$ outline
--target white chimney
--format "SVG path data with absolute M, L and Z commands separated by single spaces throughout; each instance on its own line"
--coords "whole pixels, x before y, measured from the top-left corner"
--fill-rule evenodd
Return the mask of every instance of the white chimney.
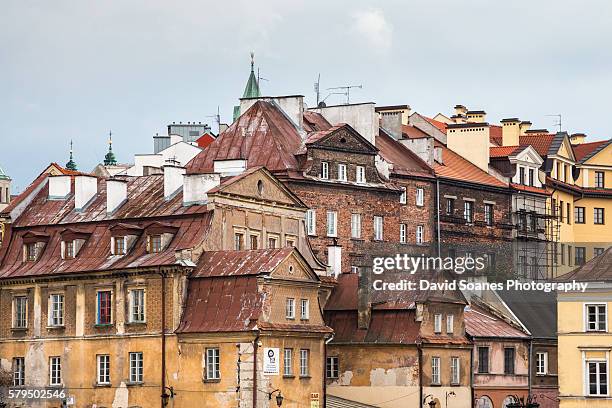
M 330 266 L 332 274 L 336 277 L 342 273 L 341 257 L 342 255 L 342 247 L 338 245 L 328 246 L 328 263 Z
M 122 205 L 127 199 L 127 181 L 119 179 L 108 179 L 106 183 L 106 189 L 107 199 L 106 203 L 107 213 L 112 213 Z
M 167 200 L 171 198 L 182 187 L 183 183 L 183 176 L 185 173 L 185 168 L 180 166 L 170 164 L 166 164 L 163 168 L 164 186 L 164 198 Z
M 282 111 L 295 125 L 300 131 L 303 127 L 304 99 L 304 95 L 291 95 L 287 96 L 266 97 L 254 98 L 244 98 L 240 99 L 240 115 L 244 113 L 259 100 L 261 100 L 275 103 Z
M 213 169 L 214 173 L 218 173 L 223 177 L 227 176 L 231 176 L 238 175 L 246 171 L 247 167 L 247 160 L 243 159 L 232 159 L 228 160 L 213 160 Z
M 49 176 L 49 190 L 48 199 L 64 199 L 70 194 L 71 190 L 71 176 L 67 175 L 61 175 L 57 176 Z
M 200 174 L 184 175 L 183 193 L 183 205 L 187 206 L 190 205 L 206 203 L 208 199 L 207 192 L 220 185 L 220 181 L 221 175 L 217 173 L 210 173 L 208 174 Z
M 362 103 L 312 108 L 308 110 L 319 113 L 333 125 L 341 123 L 347 123 L 361 135 L 371 143 L 375 145 L 375 138 L 378 134 L 379 130 L 379 117 L 375 110 L 375 104 L 371 102 L 367 103 Z
M 83 209 L 93 198 L 97 192 L 97 177 L 93 176 L 83 175 L 79 175 L 75 177 L 75 209 L 78 211 Z

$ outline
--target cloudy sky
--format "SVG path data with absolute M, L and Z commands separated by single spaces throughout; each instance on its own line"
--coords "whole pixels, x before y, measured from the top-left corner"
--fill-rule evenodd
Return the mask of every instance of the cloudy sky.
M 406 103 L 423 114 L 448 113 L 456 103 L 487 111 L 491 122 L 513 115 L 534 122 L 534 127 L 554 129 L 555 118 L 550 114 L 562 114 L 564 130 L 586 132 L 592 140 L 611 137 L 610 120 L 612 83 L 612 2 L 606 0 L 566 1 L 417 0 L 377 1 L 341 0 L 260 0 L 211 1 L 123 0 L 85 1 L 3 0 L 0 18 L 0 166 L 13 177 L 15 190 L 20 191 L 50 162 L 66 163 L 70 139 L 74 140 L 75 159 L 81 170 L 89 170 L 104 158 L 108 130 L 113 130 L 115 151 L 120 162 L 131 162 L 134 153 L 152 152 L 152 136 L 173 121 L 211 121 L 219 105 L 223 121 L 230 121 L 232 108 L 243 90 L 249 70 L 249 52 L 254 49 L 265 95 L 304 94 L 309 105 L 315 104 L 313 84 L 320 73 L 323 88 L 361 84 L 363 89 L 353 91 L 351 101 L 374 101 L 380 104 Z M 327 102 L 340 104 L 344 97 L 332 94 Z

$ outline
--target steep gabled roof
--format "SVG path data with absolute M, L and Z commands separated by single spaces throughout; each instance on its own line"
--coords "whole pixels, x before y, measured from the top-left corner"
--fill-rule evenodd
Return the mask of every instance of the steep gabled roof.
M 598 141 L 594 142 L 586 143 L 576 145 L 572 145 L 577 162 L 581 163 L 585 162 L 594 156 L 605 148 L 612 142 L 612 138 L 608 140 Z
M 572 271 L 557 278 L 560 281 L 568 281 L 575 280 L 579 281 L 602 282 L 612 282 L 612 247 L 607 248 L 603 254 L 593 258 L 581 266 Z
M 536 294 L 526 294 L 526 292 L 518 290 L 503 290 L 496 292 L 506 305 L 519 320 L 523 326 L 527 328 L 531 334 L 533 338 L 553 340 L 557 340 L 557 310 L 556 293 L 552 292 L 539 292 Z
M 310 132 L 326 130 L 332 127 L 332 126 L 320 113 L 308 110 L 306 110 L 303 115 L 303 119 L 304 119 L 303 123 L 304 129 L 308 132 Z
M 464 314 L 465 328 L 467 335 L 476 338 L 503 338 L 526 339 L 529 337 L 527 334 L 490 312 L 482 308 L 475 305 L 465 306 Z
M 516 155 L 518 153 L 523 150 L 528 146 L 500 146 L 490 147 L 490 158 L 502 158 Z
M 408 175 L 424 177 L 433 177 L 433 169 L 427 165 L 424 161 L 413 152 L 402 144 L 391 137 L 381 128 L 378 136 L 375 140 L 376 146 L 379 150 L 379 154 L 388 162 L 394 164 L 391 173 L 401 175 Z
M 442 148 L 442 163 L 435 162 L 434 169 L 437 176 L 443 178 L 479 184 L 495 187 L 508 187 L 508 185 L 495 177 L 490 175 L 469 161 L 440 143 L 436 143 L 437 146 Z

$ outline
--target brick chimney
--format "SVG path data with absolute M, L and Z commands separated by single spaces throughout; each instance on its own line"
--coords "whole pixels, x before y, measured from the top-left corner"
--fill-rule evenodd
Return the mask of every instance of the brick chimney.
M 501 120 L 502 128 L 502 146 L 515 146 L 519 145 L 520 127 L 521 121 L 517 118 L 507 118 Z
M 357 292 L 358 302 L 358 329 L 368 329 L 371 321 L 371 308 L 370 285 L 370 278 L 372 271 L 370 267 L 359 267 L 358 278 L 358 288 Z
M 94 198 L 97 193 L 97 177 L 93 176 L 85 175 L 79 175 L 75 177 L 75 210 L 80 211 Z

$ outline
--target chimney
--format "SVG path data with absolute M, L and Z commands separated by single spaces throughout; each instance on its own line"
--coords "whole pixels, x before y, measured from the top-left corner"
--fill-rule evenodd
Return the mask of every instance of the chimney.
M 225 123 L 221 123 L 220 125 L 219 123 L 219 134 L 220 134 L 226 131 L 229 127 L 229 125 Z
M 433 154 L 434 161 L 440 164 L 443 164 L 443 151 L 442 147 L 438 146 L 434 147 L 434 156 Z
M 575 133 L 570 136 L 570 142 L 575 145 L 584 143 L 585 139 L 586 139 L 587 135 L 583 133 Z
M 380 112 L 381 118 L 381 125 L 394 139 L 398 140 L 402 138 L 402 115 L 400 111 L 391 111 L 387 112 L 383 111 L 384 112 Z
M 490 131 L 488 123 L 466 123 L 462 124 L 451 124 L 447 125 L 447 144 L 448 148 L 471 162 L 484 171 L 488 173 L 489 169 L 489 161 Z
M 455 112 L 455 116 L 465 116 L 469 110 L 463 105 L 458 104 L 457 106 L 456 104 L 454 108 Z
M 185 168 L 175 164 L 167 164 L 163 166 L 164 190 L 164 197 L 167 201 L 174 196 L 174 194 L 178 192 L 183 185 L 183 176 L 185 173 Z
M 424 161 L 430 166 L 434 165 L 435 154 L 434 147 L 434 137 L 424 137 L 426 138 L 408 139 L 403 139 L 399 142 L 402 144 L 420 157 Z
M 341 257 L 342 255 L 342 247 L 338 244 L 336 239 L 334 239 L 333 244 L 327 247 L 328 249 L 328 262 L 330 266 L 331 271 L 334 277 L 337 277 L 342 271 Z
M 332 124 L 344 123 L 348 124 L 371 143 L 375 145 L 375 138 L 378 134 L 379 130 L 379 117 L 375 109 L 375 103 L 367 102 L 369 103 L 362 103 L 311 108 L 311 111 L 319 113 Z
M 467 117 L 466 121 L 469 123 L 481 123 L 486 122 L 486 112 L 482 110 L 477 110 L 479 111 L 467 111 L 466 115 Z
M 55 199 L 64 199 L 70 194 L 71 190 L 71 176 L 67 175 L 60 175 L 58 176 L 49 176 L 49 191 L 48 198 L 52 200 Z
M 521 121 L 517 118 L 507 118 L 501 120 L 502 128 L 502 146 L 518 146 L 520 143 L 519 138 L 521 131 Z
M 83 209 L 95 196 L 97 192 L 97 177 L 93 176 L 83 175 L 79 175 L 75 177 L 75 210 L 79 211 Z
M 296 126 L 299 130 L 303 130 L 304 96 L 302 95 L 291 95 L 287 96 L 266 97 L 252 98 L 244 98 L 240 99 L 240 116 L 259 100 L 271 102 L 277 105 L 281 110 Z
M 183 191 L 183 205 L 186 206 L 206 203 L 208 200 L 207 192 L 220 185 L 220 181 L 221 175 L 217 173 L 209 173 L 207 174 L 193 174 L 184 176 Z
M 371 316 L 370 280 L 371 268 L 367 267 L 359 267 L 358 278 L 357 300 L 358 302 L 358 329 L 368 329 L 370 324 Z
M 247 160 L 243 159 L 231 159 L 227 160 L 213 160 L 213 169 L 214 173 L 219 173 L 222 177 L 238 175 L 246 171 L 247 167 Z
M 127 181 L 119 179 L 108 179 L 106 182 L 106 189 L 107 199 L 106 203 L 107 213 L 112 213 L 122 205 L 127 199 Z
M 520 124 L 520 136 L 524 136 L 526 133 L 530 128 L 532 124 L 530 121 L 522 121 Z

